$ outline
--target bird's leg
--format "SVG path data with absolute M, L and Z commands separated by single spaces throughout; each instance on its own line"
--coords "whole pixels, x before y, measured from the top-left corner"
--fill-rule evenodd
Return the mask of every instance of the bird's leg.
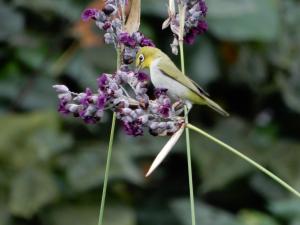
M 177 116 L 181 114 L 182 112 L 183 114 L 184 108 L 184 102 L 180 99 L 178 99 L 172 106 L 172 110 L 175 111 L 175 115 Z
M 193 105 L 190 101 L 186 100 L 185 99 L 185 103 L 184 101 L 186 108 L 187 106 L 187 116 L 188 114 L 192 108 Z

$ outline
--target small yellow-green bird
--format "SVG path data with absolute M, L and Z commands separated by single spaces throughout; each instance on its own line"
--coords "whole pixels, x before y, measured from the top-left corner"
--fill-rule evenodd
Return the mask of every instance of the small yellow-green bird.
M 140 69 L 149 68 L 150 70 L 151 81 L 156 88 L 165 88 L 169 90 L 167 92 L 170 98 L 177 99 L 182 99 L 190 110 L 191 106 L 192 108 L 192 104 L 206 105 L 215 110 L 226 117 L 230 115 L 216 103 L 209 98 L 207 93 L 198 85 L 181 72 L 172 61 L 168 56 L 159 49 L 154 47 L 141 47 L 136 56 L 136 66 Z

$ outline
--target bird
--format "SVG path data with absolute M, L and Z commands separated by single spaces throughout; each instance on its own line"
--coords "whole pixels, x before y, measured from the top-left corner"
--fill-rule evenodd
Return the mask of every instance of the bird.
M 180 98 L 187 105 L 188 111 L 192 108 L 193 104 L 202 105 L 206 105 L 219 113 L 224 116 L 229 116 L 229 113 L 227 112 L 220 106 L 215 102 L 209 98 L 209 94 L 203 89 L 194 81 L 189 78 L 184 74 L 178 68 L 168 56 L 158 48 L 154 47 L 147 46 L 139 49 L 136 55 L 135 63 L 138 70 L 145 69 L 150 69 L 150 77 L 151 81 L 155 88 L 160 88 L 167 89 L 167 93 L 170 98 L 179 100 Z

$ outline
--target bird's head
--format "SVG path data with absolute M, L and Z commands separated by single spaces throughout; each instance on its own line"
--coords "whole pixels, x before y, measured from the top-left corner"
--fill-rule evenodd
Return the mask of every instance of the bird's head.
M 154 47 L 151 47 L 148 46 L 140 48 L 136 55 L 136 61 L 135 59 L 136 65 L 136 67 L 140 69 L 149 68 L 152 62 L 159 57 L 160 57 L 160 50 Z

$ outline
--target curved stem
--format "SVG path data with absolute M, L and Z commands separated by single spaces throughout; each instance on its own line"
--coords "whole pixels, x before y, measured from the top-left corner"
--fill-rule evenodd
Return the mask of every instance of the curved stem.
M 206 132 L 199 128 L 194 126 L 191 124 L 187 124 L 186 127 L 202 135 L 211 140 L 217 144 L 223 147 L 232 153 L 246 161 L 258 169 L 265 174 L 278 183 L 289 191 L 294 194 L 298 197 L 300 197 L 300 193 L 284 181 L 270 171 L 265 168 L 247 156 L 243 154 L 234 148 L 226 144 L 220 140 L 212 136 Z
M 186 142 L 187 158 L 188 168 L 189 188 L 190 197 L 191 217 L 192 225 L 196 225 L 195 213 L 194 194 L 193 185 L 192 166 L 191 153 L 190 138 L 189 129 L 187 128 L 185 129 L 186 133 Z M 182 73 L 185 75 L 185 68 L 184 55 L 183 38 L 184 28 L 185 14 L 186 6 L 181 4 L 180 3 L 179 8 L 180 23 L 179 40 L 180 56 Z M 186 105 L 184 108 L 185 117 L 185 121 L 187 125 L 188 123 L 188 109 Z

